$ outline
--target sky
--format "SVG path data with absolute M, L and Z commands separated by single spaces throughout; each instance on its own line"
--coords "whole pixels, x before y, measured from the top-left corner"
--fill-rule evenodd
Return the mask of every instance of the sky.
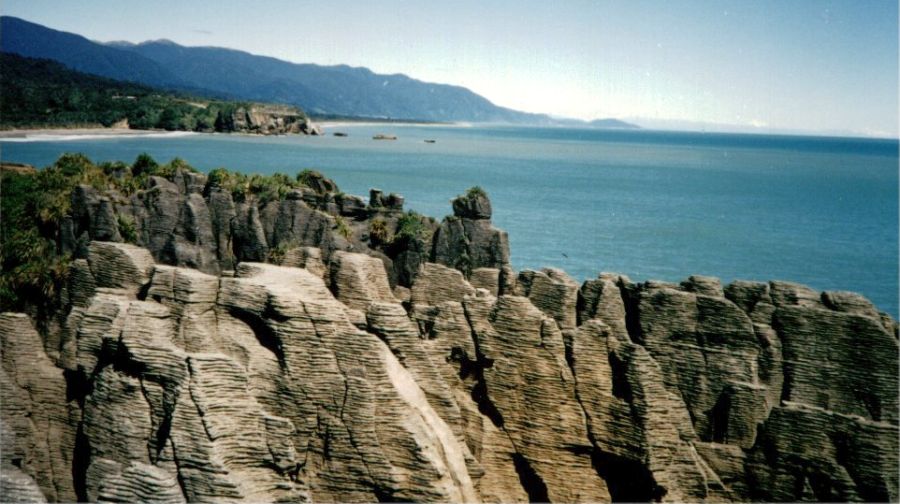
M 497 104 L 519 110 L 586 119 L 616 117 L 648 126 L 682 125 L 725 125 L 752 130 L 842 133 L 898 137 L 898 0 L 747 0 L 609 1 L 455 0 L 451 2 L 387 0 L 371 1 L 188 1 L 154 0 L 82 1 L 3 0 L 0 12 L 99 41 L 124 40 L 134 42 L 165 38 L 181 44 L 230 47 L 294 62 L 364 66 L 380 73 L 403 73 L 421 80 L 466 86 Z

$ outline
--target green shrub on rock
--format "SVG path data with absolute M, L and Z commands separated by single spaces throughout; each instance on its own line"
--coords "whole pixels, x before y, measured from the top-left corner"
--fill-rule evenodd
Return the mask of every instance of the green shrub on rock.
M 423 239 L 427 237 L 428 228 L 423 221 L 424 217 L 414 211 L 410 210 L 403 215 L 398 219 L 397 230 L 394 240 L 395 242 L 403 240 L 410 241 L 419 239 Z
M 369 238 L 373 245 L 377 245 L 389 243 L 392 238 L 386 222 L 383 218 L 378 217 L 372 220 L 369 224 Z
M 122 214 L 118 214 L 117 219 L 118 231 L 124 241 L 128 243 L 135 244 L 137 243 L 137 234 L 134 220 L 130 217 Z

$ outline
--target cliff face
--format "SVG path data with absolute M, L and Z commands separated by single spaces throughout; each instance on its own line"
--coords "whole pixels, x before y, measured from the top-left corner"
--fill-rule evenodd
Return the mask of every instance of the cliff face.
M 220 114 L 216 121 L 216 131 L 225 132 L 251 133 L 268 135 L 273 134 L 299 134 L 318 135 L 322 134 L 321 128 L 308 119 L 304 114 L 294 107 L 286 107 L 259 105 L 254 105 L 249 107 L 238 107 L 229 114 Z
M 330 264 L 335 251 L 359 252 L 378 258 L 384 263 L 390 285 L 408 288 L 424 262 L 434 262 L 459 268 L 468 274 L 482 267 L 501 269 L 504 279 L 513 275 L 509 264 L 509 247 L 506 233 L 493 227 L 490 220 L 490 204 L 485 196 L 461 197 L 457 201 L 486 206 L 487 212 L 473 213 L 457 204 L 454 216 L 445 218 L 442 223 L 403 210 L 403 196 L 373 189 L 368 200 L 339 192 L 335 183 L 317 173 L 306 179 L 306 186 L 288 190 L 284 195 L 256 194 L 232 190 L 202 174 L 178 168 L 171 178 L 150 177 L 145 188 L 129 196 L 113 191 L 100 191 L 88 185 L 78 186 L 71 196 L 71 215 L 62 222 L 61 237 L 62 249 L 85 258 L 89 241 L 128 241 L 147 248 L 157 262 L 194 268 L 212 275 L 231 270 L 241 261 L 272 262 L 290 266 L 310 267 L 309 262 L 319 262 L 322 268 Z
M 490 226 L 490 201 L 473 192 L 454 202 L 454 215 L 437 224 L 424 219 L 411 235 L 400 197 L 373 191 L 369 202 L 337 193 L 326 178 L 271 201 L 236 198 L 199 175 L 179 171 L 172 180 L 155 178 L 131 199 L 82 187 L 73 194 L 72 218 L 65 227 L 64 244 L 75 253 L 59 319 L 36 328 L 25 314 L 0 314 L 2 350 L 2 500 L 208 501 L 215 500 L 284 501 L 748 501 L 849 500 L 898 501 L 898 324 L 855 293 L 815 291 L 787 282 L 736 282 L 724 287 L 714 278 L 694 276 L 680 284 L 636 283 L 621 275 L 604 274 L 579 286 L 561 270 L 513 272 L 505 233 Z M 122 243 L 120 215 L 133 219 L 137 244 Z M 382 229 L 404 237 L 390 241 Z

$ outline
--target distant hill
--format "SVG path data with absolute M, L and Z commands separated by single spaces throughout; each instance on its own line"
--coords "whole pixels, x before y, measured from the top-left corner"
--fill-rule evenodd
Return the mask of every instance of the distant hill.
M 442 121 L 493 122 L 539 125 L 559 125 L 558 121 L 546 115 L 521 112 L 495 105 L 485 98 L 463 87 L 425 82 L 400 74 L 377 74 L 366 68 L 341 65 L 329 66 L 298 64 L 236 50 L 213 47 L 186 47 L 167 40 L 152 41 L 136 44 L 126 42 L 96 43 L 78 35 L 58 31 L 20 19 L 7 16 L 0 18 L 0 47 L 3 51 L 56 60 L 77 70 L 117 79 L 206 93 L 214 96 L 289 104 L 301 107 L 312 115 L 321 115 Z
M 4 52 L 15 53 L 26 57 L 51 59 L 60 62 L 74 70 L 116 79 L 158 86 L 172 86 L 184 83 L 159 64 L 136 53 L 96 43 L 82 36 L 50 29 L 15 17 L 3 16 L 0 20 L 0 48 Z
M 293 107 L 203 99 L 184 94 L 175 94 L 139 84 L 114 80 L 72 70 L 52 60 L 30 58 L 10 53 L 0 53 L 0 129 L 32 127 L 117 126 L 138 129 L 272 133 L 304 132 L 310 127 L 303 112 Z
M 640 127 L 636 125 L 616 119 L 597 119 L 592 121 L 586 122 L 588 126 L 593 128 L 616 129 L 640 129 Z

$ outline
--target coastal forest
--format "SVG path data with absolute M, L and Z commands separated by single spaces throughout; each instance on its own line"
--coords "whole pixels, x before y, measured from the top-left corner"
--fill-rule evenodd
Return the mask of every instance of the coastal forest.
M 241 130 L 244 117 L 254 103 L 200 98 L 187 94 L 170 92 L 147 86 L 95 76 L 71 70 L 54 61 L 24 57 L 10 53 L 0 53 L 0 129 L 38 128 L 43 127 L 110 127 L 115 125 L 135 129 L 155 129 L 173 131 L 217 132 Z M 294 122 L 305 120 L 305 114 L 297 108 L 281 106 L 281 115 L 290 117 Z

